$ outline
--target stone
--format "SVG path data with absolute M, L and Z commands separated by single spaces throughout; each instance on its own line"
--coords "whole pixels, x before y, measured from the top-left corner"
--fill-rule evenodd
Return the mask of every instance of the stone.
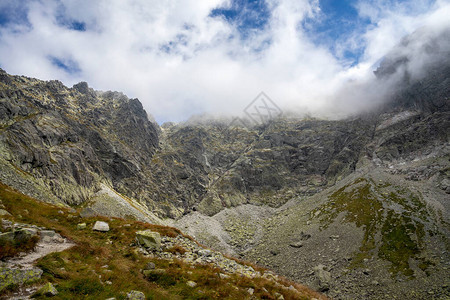
M 37 293 L 40 295 L 42 295 L 48 297 L 52 297 L 57 295 L 58 293 L 57 289 L 53 286 L 53 284 L 49 282 L 50 283 L 45 284 L 41 289 L 39 289 Z
M 223 273 L 219 273 L 219 278 L 222 279 L 228 279 L 231 277 L 228 275 Z
M 193 288 L 198 284 L 196 282 L 192 281 L 187 281 L 186 284 L 187 285 L 192 288 Z
M 281 294 L 277 292 L 275 292 L 274 295 L 276 300 L 284 300 L 284 296 Z
M 161 248 L 161 237 L 159 233 L 151 231 L 152 230 L 147 230 L 143 231 L 137 231 L 136 234 L 136 240 L 138 244 L 148 249 L 159 251 Z
M 43 272 L 41 269 L 37 268 L 28 269 L 24 269 L 8 268 L 0 267 L 0 292 L 6 288 L 10 286 L 29 284 L 37 281 L 40 279 Z
M 93 230 L 96 231 L 105 232 L 109 231 L 109 227 L 108 223 L 101 221 L 96 221 L 96 223 L 94 225 Z
M 248 294 L 253 295 L 254 291 L 254 289 L 252 288 L 248 288 L 247 290 Z
M 299 242 L 293 242 L 289 244 L 291 247 L 296 248 L 300 248 L 304 245 L 303 244 L 300 240 Z
M 139 291 L 138 291 L 133 290 L 128 293 L 127 294 L 127 298 L 125 299 L 132 300 L 145 300 L 145 294 Z
M 151 262 L 148 262 L 145 267 L 144 269 L 147 270 L 151 270 L 155 269 L 155 263 Z
M 77 228 L 78 230 L 82 230 L 86 228 L 87 227 L 86 223 L 79 223 L 78 225 L 77 223 Z
M 314 272 L 315 275 L 318 280 L 318 287 L 319 291 L 323 292 L 329 290 L 329 284 L 331 280 L 331 273 L 325 270 L 325 266 L 321 264 L 319 264 L 319 265 L 313 268 Z
M 12 216 L 9 212 L 3 209 L 0 209 L 0 216 Z

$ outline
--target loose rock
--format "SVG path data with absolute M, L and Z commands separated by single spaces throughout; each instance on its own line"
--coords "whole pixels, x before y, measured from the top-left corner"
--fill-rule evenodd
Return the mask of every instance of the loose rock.
M 87 224 L 86 226 L 86 223 L 79 223 L 78 225 L 77 223 L 77 228 L 78 230 L 82 230 L 86 228 Z
M 191 281 L 187 281 L 186 284 L 187 285 L 190 287 L 194 288 L 197 284 L 196 282 Z
M 136 239 L 139 245 L 141 245 L 148 249 L 159 251 L 161 247 L 161 238 L 159 233 L 151 231 L 152 230 L 146 230 L 144 231 L 140 231 L 136 232 Z
M 138 291 L 133 290 L 128 293 L 127 294 L 127 298 L 125 299 L 132 300 L 145 300 L 145 294 L 139 291 Z
M 101 221 L 96 221 L 96 223 L 94 225 L 93 230 L 96 231 L 105 232 L 109 231 L 109 227 L 108 223 Z

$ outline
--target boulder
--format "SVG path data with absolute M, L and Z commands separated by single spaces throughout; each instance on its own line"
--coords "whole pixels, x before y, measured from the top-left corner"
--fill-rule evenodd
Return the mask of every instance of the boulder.
M 318 287 L 319 291 L 323 292 L 329 290 L 329 286 L 331 279 L 331 273 L 325 270 L 325 266 L 321 264 L 319 264 L 319 265 L 313 268 L 315 276 L 316 276 L 318 282 L 316 282 Z
M 127 298 L 125 299 L 132 300 L 145 300 L 145 294 L 139 291 L 138 291 L 133 290 L 128 293 L 127 294 Z
M 108 223 L 101 221 L 96 221 L 96 223 L 94 225 L 93 230 L 96 231 L 105 232 L 109 231 L 109 227 Z
M 37 294 L 45 296 L 50 297 L 56 296 L 58 293 L 57 289 L 54 287 L 52 283 L 46 283 L 42 288 L 38 290 Z
M 143 231 L 137 231 L 136 234 L 136 240 L 138 244 L 148 249 L 159 251 L 161 248 L 161 238 L 159 233 L 151 231 L 152 230 L 147 230 Z

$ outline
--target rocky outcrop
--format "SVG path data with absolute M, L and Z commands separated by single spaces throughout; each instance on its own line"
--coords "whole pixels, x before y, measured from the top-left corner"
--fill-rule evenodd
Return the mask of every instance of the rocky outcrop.
M 84 83 L 68 88 L 58 81 L 45 82 L 25 77 L 11 76 L 1 70 L 0 115 L 0 143 L 2 175 L 2 181 L 45 200 L 70 204 L 80 204 L 87 201 L 98 189 L 101 182 L 108 183 L 118 190 L 143 201 L 150 200 L 141 192 L 144 185 L 149 184 L 143 173 L 158 145 L 157 127 L 149 121 L 146 113 L 137 99 L 129 99 L 121 93 L 111 92 L 95 92 Z

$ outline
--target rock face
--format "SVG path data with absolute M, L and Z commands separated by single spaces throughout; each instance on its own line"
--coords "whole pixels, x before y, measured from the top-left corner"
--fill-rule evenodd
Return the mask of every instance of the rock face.
M 44 200 L 72 204 L 80 204 L 88 200 L 99 188 L 99 182 L 107 182 L 119 191 L 140 199 L 144 202 L 149 199 L 141 193 L 142 189 L 149 181 L 142 173 L 150 163 L 151 156 L 155 151 L 158 145 L 157 127 L 149 121 L 146 113 L 137 99 L 129 99 L 121 93 L 113 92 L 95 92 L 84 83 L 68 88 L 58 81 L 46 82 L 25 77 L 11 76 L 0 70 L 1 89 L 0 94 L 0 146 L 2 175 L 0 180 Z

